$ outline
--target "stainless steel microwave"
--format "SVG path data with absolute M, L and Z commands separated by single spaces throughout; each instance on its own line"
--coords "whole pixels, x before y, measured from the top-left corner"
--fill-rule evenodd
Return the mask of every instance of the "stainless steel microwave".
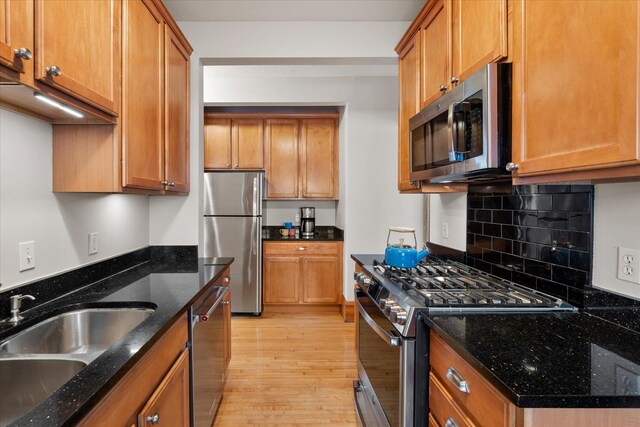
M 505 166 L 511 159 L 511 63 L 495 63 L 484 67 L 410 119 L 410 180 L 415 181 L 428 181 L 432 183 L 492 179 L 506 174 Z

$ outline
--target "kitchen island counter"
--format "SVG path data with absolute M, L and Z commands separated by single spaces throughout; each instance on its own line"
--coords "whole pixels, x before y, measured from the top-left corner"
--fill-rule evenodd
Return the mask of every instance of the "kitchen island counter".
M 37 426 L 74 425 L 95 406 L 165 333 L 179 319 L 183 318 L 191 305 L 207 291 L 233 261 L 233 258 L 216 258 L 217 265 L 205 265 L 205 260 L 196 258 L 179 262 L 172 259 L 153 259 L 144 261 L 119 273 L 59 297 L 53 297 L 47 302 L 24 312 L 25 320 L 15 327 L 1 326 L 0 331 L 0 341 L 51 316 L 76 309 L 102 307 L 121 307 L 154 308 L 153 314 L 103 353 L 62 387 L 25 415 L 10 425 L 15 426 Z M 28 293 L 34 291 L 26 286 L 21 292 Z

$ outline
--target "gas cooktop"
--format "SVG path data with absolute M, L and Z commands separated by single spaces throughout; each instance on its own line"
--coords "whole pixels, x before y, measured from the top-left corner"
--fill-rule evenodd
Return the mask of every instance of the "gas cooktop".
M 456 261 L 441 259 L 430 254 L 414 268 L 395 268 L 378 261 L 363 267 L 363 272 L 355 275 L 356 282 L 361 290 L 366 292 L 398 330 L 405 335 L 412 329 L 416 314 L 422 311 L 443 313 L 474 312 L 529 312 L 576 311 L 575 307 L 560 299 L 484 272 Z

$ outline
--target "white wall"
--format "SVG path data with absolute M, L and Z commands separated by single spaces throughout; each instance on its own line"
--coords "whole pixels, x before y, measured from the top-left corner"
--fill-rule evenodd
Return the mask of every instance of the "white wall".
M 617 279 L 617 267 L 618 247 L 622 247 L 640 250 L 640 183 L 603 184 L 595 186 L 593 273 L 593 286 L 635 298 L 640 300 L 640 285 Z
M 336 206 L 337 202 L 333 201 L 302 201 L 266 201 L 263 213 L 263 225 L 274 226 L 283 226 L 283 222 L 292 222 L 295 226 L 301 223 L 295 221 L 295 215 L 300 213 L 300 207 L 315 207 L 315 226 L 336 226 Z
M 429 241 L 436 244 L 466 252 L 467 206 L 467 193 L 447 193 L 445 194 L 433 194 L 428 196 L 429 200 Z M 448 238 L 443 237 L 442 229 L 445 222 L 448 226 Z
M 3 290 L 28 282 L 146 246 L 149 242 L 148 219 L 149 215 L 148 200 L 147 196 L 120 195 L 52 194 L 52 128 L 49 123 L 0 109 L 0 280 Z M 19 273 L 18 242 L 35 240 L 36 268 Z M 90 232 L 99 232 L 99 254 L 88 256 L 88 236 Z

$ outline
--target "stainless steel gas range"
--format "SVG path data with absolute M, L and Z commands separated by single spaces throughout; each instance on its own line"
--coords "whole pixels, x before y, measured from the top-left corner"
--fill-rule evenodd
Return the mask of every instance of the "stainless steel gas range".
M 370 265 L 363 266 L 363 271 L 355 274 L 358 317 L 358 380 L 354 381 L 354 396 L 360 423 L 366 427 L 379 426 L 427 426 L 428 383 L 425 379 L 416 380 L 416 372 L 428 372 L 428 334 L 421 331 L 423 322 L 419 322 L 419 315 L 431 313 L 491 312 L 572 311 L 577 309 L 562 300 L 486 273 L 459 262 L 429 255 L 414 269 L 398 269 L 377 261 Z

